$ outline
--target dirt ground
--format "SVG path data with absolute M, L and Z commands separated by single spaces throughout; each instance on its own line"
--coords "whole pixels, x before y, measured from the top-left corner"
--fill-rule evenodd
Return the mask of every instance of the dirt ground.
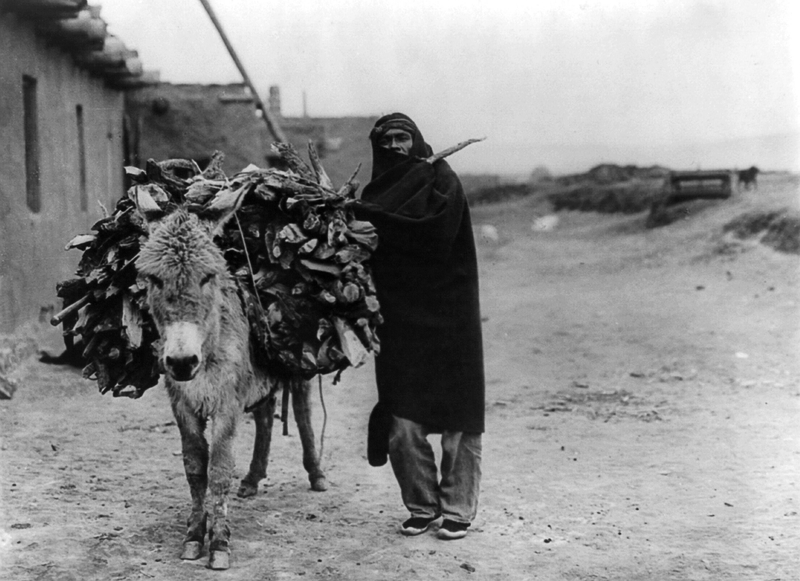
M 753 240 L 740 241 L 722 236 L 720 226 L 748 209 L 798 206 L 797 179 L 765 175 L 758 192 L 738 193 L 730 201 L 692 205 L 688 218 L 658 230 L 644 230 L 645 215 L 616 216 L 563 212 L 536 229 L 538 206 L 526 201 L 475 209 L 473 222 L 496 226 L 500 239 L 479 241 L 487 378 L 483 487 L 479 515 L 466 539 L 445 543 L 431 533 L 405 539 L 396 528 L 406 517 L 390 467 L 372 468 L 366 462 L 366 423 L 376 396 L 371 366 L 346 372 L 340 385 L 323 384 L 327 417 L 323 451 L 331 488 L 322 494 L 309 491 L 295 426 L 285 438 L 276 433 L 268 480 L 254 499 L 231 498 L 233 568 L 223 573 L 205 569 L 205 560 L 184 563 L 177 558 L 190 502 L 179 453 L 179 437 L 161 386 L 135 401 L 103 396 L 74 369 L 28 361 L 18 372 L 20 387 L 13 399 L 0 402 L 0 578 L 10 580 L 384 579 L 591 580 L 795 580 L 800 578 L 800 293 L 800 257 L 775 252 Z M 237 443 L 237 479 L 247 470 L 254 425 L 244 420 Z M 317 396 L 314 420 L 319 434 L 324 416 Z

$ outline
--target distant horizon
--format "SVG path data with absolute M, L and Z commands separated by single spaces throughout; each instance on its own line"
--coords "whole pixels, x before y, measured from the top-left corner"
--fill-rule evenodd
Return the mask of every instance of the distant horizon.
M 501 143 L 504 148 L 511 148 L 518 154 L 525 151 L 552 162 L 533 163 L 529 169 L 519 160 L 517 168 L 491 169 L 477 160 L 481 145 L 492 146 L 492 137 L 488 135 L 486 143 L 474 145 L 454 155 L 448 161 L 459 171 L 475 175 L 511 175 L 518 176 L 532 172 L 537 166 L 546 166 L 553 174 L 562 175 L 580 173 L 601 164 L 634 165 L 641 167 L 661 166 L 673 169 L 743 169 L 753 166 L 764 167 L 764 171 L 800 171 L 800 130 L 789 130 L 746 136 L 733 136 L 716 139 L 698 139 L 680 144 L 669 143 L 647 144 L 629 142 L 607 143 L 565 141 L 546 143 Z M 310 119 L 341 118 L 378 118 L 386 113 L 357 113 L 338 115 L 318 115 L 306 110 L 306 117 Z M 288 119 L 300 119 L 304 117 L 303 111 L 298 111 L 281 109 L 281 117 Z M 553 151 L 561 151 L 563 156 L 572 160 L 553 160 Z M 437 143 L 433 150 L 440 150 L 455 144 Z M 470 170 L 475 165 L 488 168 Z M 726 160 L 739 161 L 727 164 Z M 658 161 L 659 156 L 668 161 Z M 643 161 L 644 157 L 655 161 Z M 462 159 L 471 155 L 471 160 Z M 778 141 L 770 145 L 768 141 Z
M 657 144 L 572 142 L 532 143 L 501 143 L 503 148 L 512 150 L 517 156 L 516 162 L 509 162 L 510 167 L 496 167 L 496 162 L 482 162 L 480 149 L 484 146 L 493 147 L 492 136 L 488 136 L 486 142 L 473 145 L 449 158 L 449 162 L 458 172 L 477 175 L 521 176 L 531 173 L 537 166 L 545 166 L 554 176 L 581 173 L 601 164 L 644 167 L 659 166 L 671 169 L 744 169 L 755 165 L 764 171 L 800 172 L 800 129 L 746 136 L 734 136 L 717 139 L 699 139 L 680 144 L 668 143 Z M 339 118 L 377 118 L 385 113 L 357 113 L 342 115 L 319 115 L 306 111 L 305 117 L 312 119 Z M 303 113 L 281 110 L 281 117 L 287 119 L 302 119 Z M 455 144 L 428 139 L 437 151 Z M 522 161 L 521 156 L 542 161 Z M 465 135 L 463 139 L 477 136 Z
M 765 171 L 800 171 L 800 131 L 789 131 L 749 137 L 689 142 L 683 144 L 602 144 L 598 143 L 568 144 L 520 144 L 514 148 L 514 160 L 510 159 L 505 167 L 480 162 L 478 148 L 485 143 L 475 144 L 448 159 L 458 173 L 509 175 L 522 175 L 532 172 L 537 166 L 544 166 L 555 175 L 565 175 L 584 172 L 600 164 L 633 165 L 640 167 L 659 166 L 675 170 L 724 169 L 736 170 L 756 166 Z M 447 144 L 441 144 L 437 149 L 443 149 Z
M 505 148 L 512 148 L 518 156 L 528 151 L 528 157 L 547 161 L 516 161 L 516 167 L 495 168 L 478 160 L 481 146 L 493 146 L 490 135 L 486 142 L 473 145 L 449 158 L 450 163 L 458 172 L 477 175 L 520 176 L 529 174 L 537 167 L 544 166 L 555 175 L 582 173 L 598 165 L 611 164 L 620 166 L 633 165 L 640 167 L 660 166 L 671 169 L 745 169 L 754 165 L 765 171 L 800 172 L 800 129 L 749 136 L 735 136 L 718 139 L 700 139 L 680 144 L 592 143 L 563 142 L 518 144 L 502 143 Z M 305 116 L 310 119 L 343 118 L 377 118 L 385 113 L 356 113 L 344 115 L 317 115 L 308 112 Z M 287 119 L 302 119 L 305 115 L 281 111 L 281 117 Z M 435 152 L 455 144 L 436 143 Z

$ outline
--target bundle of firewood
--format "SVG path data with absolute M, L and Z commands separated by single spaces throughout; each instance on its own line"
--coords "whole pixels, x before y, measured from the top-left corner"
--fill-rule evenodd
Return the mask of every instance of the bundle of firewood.
M 362 364 L 368 353 L 380 351 L 375 329 L 382 321 L 367 261 L 379 242 L 373 224 L 355 219 L 349 203 L 358 187 L 354 174 L 341 188 L 335 190 L 311 146 L 307 165 L 290 145 L 274 145 L 288 169 L 249 167 L 228 178 L 221 170 L 221 154 L 217 154 L 203 172 L 193 160 L 148 161 L 144 169 L 125 168 L 132 184 L 127 196 L 119 200 L 113 213 L 93 225 L 91 234 L 78 235 L 66 246 L 84 251 L 75 278 L 58 284 L 57 292 L 67 307 L 53 319 L 53 324 L 63 323 L 64 333 L 81 338 L 87 362 L 83 376 L 97 380 L 100 392 L 136 397 L 158 382 L 158 333 L 147 311 L 146 283 L 138 278 L 135 263 L 139 248 L 148 231 L 134 205 L 141 187 L 164 212 L 181 206 L 201 216 L 222 196 L 241 196 L 242 204 L 216 240 L 239 284 L 258 355 L 280 372 L 308 378 Z

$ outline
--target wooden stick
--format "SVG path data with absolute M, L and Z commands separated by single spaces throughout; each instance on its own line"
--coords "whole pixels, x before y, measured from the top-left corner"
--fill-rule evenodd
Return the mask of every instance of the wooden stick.
M 50 320 L 50 324 L 54 326 L 58 325 L 68 316 L 81 308 L 90 301 L 90 295 L 86 295 L 77 301 L 71 304 L 55 315 Z
M 359 162 L 355 170 L 342 187 L 337 191 L 337 196 L 345 196 L 352 197 L 358 188 L 356 184 L 355 179 L 359 172 L 361 168 L 362 164 Z
M 432 164 L 439 160 L 449 156 L 457 152 L 471 144 L 485 140 L 487 138 L 474 138 L 461 142 L 456 145 L 446 149 L 427 158 L 425 161 Z
M 313 169 L 316 175 L 319 185 L 328 190 L 334 191 L 334 187 L 332 182 L 321 163 L 317 150 L 314 144 L 313 140 L 309 139 L 308 144 L 308 155 Z
M 288 141 L 278 121 L 269 109 L 263 103 L 255 86 L 250 78 L 217 17 L 208 0 L 200 0 L 200 1 L 218 33 L 234 63 L 238 69 L 245 83 L 250 90 L 257 109 L 261 110 L 264 119 L 269 130 L 277 141 L 286 143 Z

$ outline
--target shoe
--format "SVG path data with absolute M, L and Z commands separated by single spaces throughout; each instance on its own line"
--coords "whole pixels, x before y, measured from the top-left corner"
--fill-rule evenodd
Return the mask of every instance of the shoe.
M 403 535 L 409 536 L 413 536 L 421 534 L 425 532 L 435 520 L 437 520 L 438 516 L 434 517 L 412 517 L 402 523 L 400 531 Z
M 439 539 L 448 540 L 453 540 L 462 538 L 466 536 L 470 523 L 461 523 L 446 519 L 443 522 L 439 530 L 437 535 Z

